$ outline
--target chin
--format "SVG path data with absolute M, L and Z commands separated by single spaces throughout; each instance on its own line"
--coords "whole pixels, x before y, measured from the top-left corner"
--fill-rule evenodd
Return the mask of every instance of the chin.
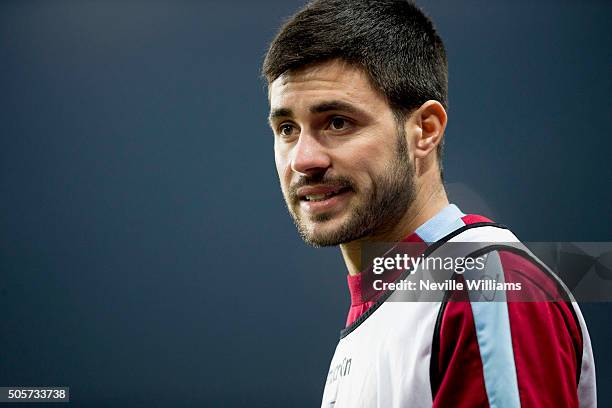
M 300 229 L 300 234 L 306 243 L 315 247 L 319 247 L 336 246 L 348 242 L 345 227 L 343 220 L 330 220 L 328 221 L 308 221 L 306 225 L 302 225 Z

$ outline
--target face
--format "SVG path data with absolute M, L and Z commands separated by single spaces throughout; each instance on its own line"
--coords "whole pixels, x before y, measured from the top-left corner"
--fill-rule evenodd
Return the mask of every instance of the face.
M 414 199 L 414 170 L 405 134 L 384 97 L 371 86 L 365 72 L 338 61 L 332 61 L 311 66 L 283 75 L 270 84 L 269 95 L 271 108 L 270 124 L 274 132 L 275 161 L 283 194 L 288 208 L 303 239 L 314 246 L 326 246 L 342 244 L 371 236 L 381 235 L 392 228 L 404 214 Z

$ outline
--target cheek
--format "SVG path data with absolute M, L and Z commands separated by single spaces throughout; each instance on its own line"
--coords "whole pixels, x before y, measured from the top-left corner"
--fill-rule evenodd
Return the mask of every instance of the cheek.
M 290 171 L 289 160 L 287 152 L 280 152 L 275 146 L 275 161 L 277 173 L 282 187 L 284 191 L 289 182 L 291 173 Z
M 375 143 L 357 147 L 346 154 L 347 171 L 347 175 L 364 188 L 368 188 L 388 170 L 388 166 L 394 158 L 395 154 L 393 149 L 387 141 Z

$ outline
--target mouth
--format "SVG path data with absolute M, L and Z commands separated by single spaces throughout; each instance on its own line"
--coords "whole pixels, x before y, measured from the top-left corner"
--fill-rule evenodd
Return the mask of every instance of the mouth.
M 326 200 L 330 198 L 348 191 L 348 188 L 342 187 L 335 190 L 325 192 L 305 194 L 299 196 L 300 201 L 314 202 L 318 202 Z
M 297 190 L 297 196 L 300 202 L 300 207 L 304 210 L 311 213 L 317 213 L 329 211 L 337 207 L 342 203 L 346 201 L 351 190 L 351 187 L 341 186 L 315 186 L 311 187 L 303 187 Z

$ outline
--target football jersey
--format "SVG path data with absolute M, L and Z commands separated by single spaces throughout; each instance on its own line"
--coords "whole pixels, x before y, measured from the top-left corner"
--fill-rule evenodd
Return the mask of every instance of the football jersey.
M 498 277 L 498 283 L 521 284 L 524 292 L 531 293 L 537 301 L 513 301 L 512 295 L 493 301 L 474 301 L 471 293 L 463 300 L 455 301 L 448 291 L 442 299 L 433 301 L 415 301 L 407 291 L 388 291 L 381 294 L 373 304 L 343 330 L 331 362 L 325 385 L 321 407 L 345 408 L 372 407 L 388 408 L 411 407 L 525 407 L 596 406 L 595 372 L 592 349 L 586 325 L 579 308 L 562 282 L 543 264 L 505 227 L 489 222 L 477 222 L 461 226 L 427 247 L 425 253 L 427 257 L 443 256 L 456 242 L 475 243 L 464 256 L 473 256 L 476 252 L 486 260 L 483 275 Z M 415 273 L 403 273 L 396 282 L 420 279 L 432 272 L 420 266 Z M 465 282 L 478 277 L 467 273 L 459 278 Z

